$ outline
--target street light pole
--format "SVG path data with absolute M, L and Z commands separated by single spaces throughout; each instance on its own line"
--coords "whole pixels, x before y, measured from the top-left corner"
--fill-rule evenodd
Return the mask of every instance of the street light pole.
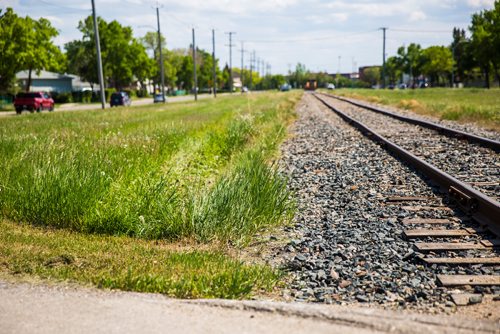
M 98 26 L 97 18 L 95 9 L 95 5 L 94 0 L 91 0 L 94 26 L 95 41 L 96 45 L 97 57 L 97 66 L 100 89 L 100 92 L 102 109 L 105 109 L 105 94 L 104 89 L 103 74 L 100 45 Z

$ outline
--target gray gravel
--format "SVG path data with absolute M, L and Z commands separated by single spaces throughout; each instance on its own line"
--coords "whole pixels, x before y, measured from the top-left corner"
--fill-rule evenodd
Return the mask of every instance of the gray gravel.
M 434 117 L 417 114 L 415 112 L 391 106 L 374 103 L 370 101 L 370 104 L 377 106 L 379 108 L 395 113 L 405 116 L 427 121 L 439 124 L 446 127 L 470 133 L 483 137 L 495 140 L 500 141 L 500 133 L 496 131 L 490 130 L 476 126 L 471 123 L 459 123 L 455 121 L 441 119 Z M 366 101 L 362 101 L 360 102 L 367 103 Z M 349 100 L 357 100 L 351 98 Z
M 407 206 L 426 205 L 441 206 L 446 203 L 437 189 L 431 188 L 422 178 L 351 127 L 306 93 L 298 111 L 299 118 L 296 122 L 293 137 L 283 145 L 281 167 L 290 176 L 290 187 L 298 196 L 299 210 L 293 228 L 286 229 L 286 235 L 293 238 L 275 257 L 287 258 L 286 265 L 293 277 L 285 295 L 297 301 L 306 301 L 341 304 L 374 303 L 399 308 L 450 310 L 455 306 L 450 300 L 448 289 L 437 286 L 435 274 L 439 273 L 461 272 L 463 268 L 448 268 L 440 266 L 425 268 L 420 262 L 411 242 L 402 238 L 403 226 L 400 221 L 407 217 L 450 218 L 456 214 L 445 210 L 431 210 L 411 211 Z M 387 196 L 424 196 L 430 198 L 424 203 L 386 203 Z M 481 273 L 482 267 L 467 268 L 467 273 Z M 489 268 L 495 272 L 500 268 Z
M 351 117 L 355 118 L 385 137 L 442 170 L 465 182 L 472 182 L 472 186 L 487 195 L 497 200 L 500 198 L 500 156 L 492 150 L 476 144 L 472 144 L 465 140 L 447 137 L 433 130 L 407 123 L 330 97 L 322 95 L 322 98 Z M 491 182 L 489 185 L 481 182 Z

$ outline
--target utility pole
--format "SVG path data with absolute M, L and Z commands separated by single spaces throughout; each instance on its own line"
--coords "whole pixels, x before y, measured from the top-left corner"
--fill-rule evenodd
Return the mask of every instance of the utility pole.
M 232 43 L 232 35 L 237 33 L 233 32 L 227 32 L 226 34 L 230 35 L 229 36 L 229 53 L 230 55 L 229 60 L 230 78 L 230 92 L 232 95 L 233 91 L 233 81 L 232 62 L 232 47 L 234 46 Z
M 387 87 L 386 86 L 386 66 L 385 62 L 386 52 L 385 53 L 386 45 L 386 30 L 389 28 L 385 27 L 381 27 L 383 28 L 379 28 L 383 31 L 383 57 L 382 76 L 382 80 L 383 88 Z
M 212 29 L 212 42 L 213 50 L 212 54 L 213 62 L 212 66 L 213 84 L 213 90 L 214 98 L 216 98 L 217 94 L 217 87 L 216 68 L 215 48 L 215 31 L 216 30 Z
M 243 74 L 244 68 L 244 41 L 241 41 L 241 68 L 240 72 L 241 88 L 241 92 L 243 95 L 244 77 L 244 72 Z
M 193 67 L 194 91 L 194 96 L 196 102 L 197 100 L 197 92 L 198 86 L 197 82 L 196 59 L 196 53 L 195 34 L 195 30 L 196 29 L 192 28 L 192 43 L 193 53 L 192 51 L 193 59 Z
M 252 90 L 253 90 L 253 72 L 255 57 L 255 51 L 253 51 L 250 55 L 250 85 L 249 89 Z
M 260 76 L 260 59 L 258 56 L 256 59 L 256 71 L 259 76 Z
M 106 104 L 104 87 L 103 76 L 103 71 L 102 66 L 101 55 L 99 35 L 97 18 L 95 9 L 95 5 L 94 0 L 91 0 L 94 26 L 95 41 L 96 45 L 97 57 L 97 67 L 100 89 L 100 93 L 102 109 L 105 109 L 105 104 Z
M 160 73 L 161 83 L 161 89 L 164 103 L 166 100 L 165 94 L 164 75 L 164 64 L 162 54 L 162 50 L 161 35 L 160 28 L 159 11 L 158 2 L 157 4 L 156 11 L 157 15 L 157 19 L 158 39 L 159 55 L 160 69 L 161 75 Z

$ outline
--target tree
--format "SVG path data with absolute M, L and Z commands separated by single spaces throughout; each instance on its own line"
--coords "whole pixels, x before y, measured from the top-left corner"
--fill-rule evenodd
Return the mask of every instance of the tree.
M 93 89 L 93 84 L 98 83 L 97 64 L 97 60 L 95 56 L 95 44 L 89 40 L 75 40 L 65 44 L 66 55 L 68 63 L 67 65 L 69 73 L 76 74 L 82 78 L 85 81 L 89 82 Z
M 31 75 L 32 71 L 39 72 L 44 69 L 58 70 L 64 66 L 64 57 L 58 48 L 53 44 L 52 39 L 58 35 L 57 30 L 51 26 L 50 22 L 45 17 L 35 21 L 28 16 L 24 18 L 17 16 L 11 8 L 8 8 L 0 17 L 0 48 L 1 52 L 0 73 L 0 91 L 5 91 L 9 89 L 14 81 L 16 73 L 23 70 L 28 70 L 29 78 L 25 89 L 29 91 L 31 84 Z
M 309 74 L 309 72 L 304 64 L 298 63 L 297 64 L 295 70 L 295 72 L 291 73 L 290 78 L 290 83 L 296 88 L 302 87 L 305 83 L 308 78 L 307 77 Z
M 422 69 L 422 73 L 427 75 L 431 78 L 431 83 L 434 87 L 435 84 L 440 85 L 440 79 L 447 77 L 450 75 L 453 68 L 453 61 L 452 54 L 449 48 L 442 46 L 432 46 L 422 51 L 423 62 Z
M 403 66 L 398 57 L 389 57 L 386 62 L 386 75 L 389 80 L 389 83 L 393 85 L 397 83 L 400 77 L 403 72 Z
M 148 58 L 145 47 L 136 39 L 132 36 L 132 28 L 120 25 L 116 20 L 108 23 L 99 17 L 98 20 L 102 61 L 103 65 L 103 74 L 108 84 L 118 89 L 129 86 L 135 80 L 143 81 L 149 76 L 153 75 L 155 63 L 146 59 Z M 74 41 L 66 44 L 66 48 L 70 67 L 79 70 L 79 75 L 87 79 L 91 79 L 91 82 L 97 82 L 95 75 L 97 71 L 96 62 L 96 57 L 94 37 L 93 20 L 89 15 L 85 20 L 79 22 L 78 29 L 82 32 L 83 36 L 81 41 Z
M 500 83 L 500 27 L 500 1 L 496 0 L 492 10 L 486 10 L 479 13 L 473 14 L 471 26 L 469 28 L 472 34 L 471 43 L 473 47 L 473 54 L 475 59 L 483 71 L 486 89 L 490 87 L 490 74 L 492 67 L 497 79 Z
M 405 73 L 409 73 L 412 79 L 412 84 L 414 84 L 415 77 L 417 77 L 421 74 L 422 60 L 422 50 L 419 44 L 412 43 L 406 48 L 403 46 L 399 48 L 397 52 L 398 56 L 397 64 L 400 64 L 401 70 L 405 72 Z
M 453 31 L 453 40 L 450 46 L 454 63 L 453 67 L 454 76 L 453 80 L 454 80 L 453 84 L 460 82 L 466 81 L 469 74 L 477 64 L 474 60 L 472 52 L 472 48 L 470 39 L 466 37 L 464 29 L 454 28 Z
M 377 85 L 380 81 L 381 75 L 381 70 L 380 66 L 371 66 L 373 67 L 368 67 L 363 70 L 363 76 L 362 76 L 366 82 L 373 86 L 373 85 Z
M 16 73 L 21 70 L 24 55 L 24 51 L 27 47 L 27 37 L 29 34 L 29 27 L 24 24 L 25 20 L 17 16 L 11 8 L 7 8 L 6 12 L 2 14 L 2 10 L 0 9 L 0 38 L 0 53 L 1 57 L 0 66 L 0 92 L 5 92 L 10 89 L 15 79 Z

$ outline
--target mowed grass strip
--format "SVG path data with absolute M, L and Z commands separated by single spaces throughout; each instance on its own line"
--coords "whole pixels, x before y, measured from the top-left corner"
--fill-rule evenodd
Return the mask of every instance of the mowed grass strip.
M 0 119 L 0 272 L 10 277 L 37 277 L 50 280 L 69 280 L 109 288 L 148 292 L 157 292 L 177 297 L 196 298 L 245 298 L 263 290 L 269 291 L 280 279 L 281 273 L 264 265 L 248 265 L 233 257 L 232 246 L 243 247 L 258 233 L 291 221 L 296 208 L 293 196 L 287 189 L 286 180 L 272 163 L 278 157 L 278 148 L 295 116 L 294 110 L 301 93 L 265 93 L 189 103 L 148 106 L 107 110 L 67 112 L 29 115 Z
M 433 116 L 440 119 L 453 120 L 461 122 L 472 122 L 489 129 L 500 131 L 500 89 L 496 88 L 491 89 L 467 88 L 462 89 L 440 88 L 426 88 L 426 89 L 384 90 L 358 89 L 346 89 L 336 90 L 334 94 L 361 99 L 368 101 L 397 107 L 413 111 L 420 114 Z
M 68 231 L 34 227 L 3 221 L 0 224 L 0 276 L 15 277 L 30 281 L 36 278 L 55 282 L 62 281 L 74 281 L 103 288 L 118 289 L 128 291 L 159 293 L 178 298 L 227 298 L 236 299 L 248 297 L 257 293 L 271 291 L 283 274 L 264 265 L 248 265 L 229 257 L 215 248 L 206 247 L 202 250 L 195 244 L 181 247 L 161 241 L 149 241 L 122 236 L 112 236 L 92 235 Z

